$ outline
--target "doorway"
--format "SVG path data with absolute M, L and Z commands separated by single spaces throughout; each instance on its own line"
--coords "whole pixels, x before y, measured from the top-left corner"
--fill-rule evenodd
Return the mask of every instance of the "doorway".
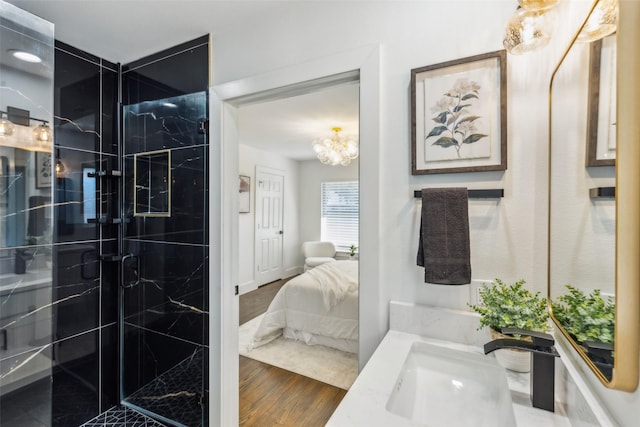
M 256 211 L 255 220 L 255 261 L 255 282 L 258 287 L 282 278 L 283 243 L 284 176 L 282 171 L 262 166 L 256 166 L 255 207 Z
M 223 209 L 211 217 L 212 253 L 210 264 L 212 275 L 219 275 L 222 285 L 219 293 L 211 292 L 210 305 L 222 307 L 220 316 L 211 316 L 211 341 L 221 343 L 220 353 L 211 352 L 210 364 L 219 368 L 211 371 L 210 380 L 211 386 L 210 413 L 220 414 L 220 425 L 238 425 L 238 395 L 232 391 L 238 389 L 238 296 L 237 292 L 238 276 L 237 242 L 238 212 L 237 184 L 238 180 L 238 107 L 253 102 L 307 92 L 318 85 L 335 84 L 342 79 L 358 75 L 360 82 L 360 115 L 361 167 L 359 172 L 361 212 L 367 212 L 360 219 L 360 227 L 363 232 L 360 237 L 359 356 L 360 369 L 372 354 L 386 331 L 387 306 L 381 304 L 379 254 L 378 248 L 379 232 L 379 162 L 381 90 L 380 46 L 374 45 L 347 51 L 255 76 L 214 86 L 210 91 L 212 127 L 215 131 L 211 135 L 212 159 L 225 166 L 211 175 L 211 182 L 223 182 L 220 187 L 212 187 L 211 199 L 221 201 Z
M 252 277 L 257 288 L 248 292 L 241 287 L 240 306 L 240 425 L 251 426 L 257 418 L 266 424 L 276 423 L 297 424 L 308 420 L 288 409 L 325 395 L 321 400 L 312 403 L 325 418 L 313 419 L 314 425 L 324 425 L 357 374 L 357 288 L 336 310 L 327 312 L 316 305 L 318 295 L 311 292 L 302 298 L 293 296 L 304 290 L 304 280 L 313 280 L 311 273 L 303 274 L 302 242 L 324 240 L 333 242 L 338 249 L 336 265 L 345 262 L 349 245 L 358 246 L 357 201 L 358 159 L 344 165 L 322 164 L 313 149 L 312 141 L 335 136 L 331 129 L 340 126 L 344 134 L 357 138 L 359 117 L 359 85 L 357 80 L 323 88 L 309 93 L 242 106 L 238 110 L 240 143 L 239 168 L 241 176 L 255 176 L 255 266 Z M 288 332 L 264 346 L 246 350 L 245 343 L 252 338 L 260 323 L 274 325 L 270 319 L 285 310 L 279 303 L 286 300 L 287 331 L 295 329 L 298 340 L 292 340 Z M 246 250 L 252 237 L 246 230 L 248 213 L 239 213 L 239 235 L 240 283 L 245 283 L 252 270 L 243 259 L 249 257 Z M 329 198 L 322 190 L 326 184 L 338 184 L 346 182 L 355 186 L 355 197 L 348 213 L 344 212 L 343 195 L 333 190 Z M 354 275 L 338 269 L 333 278 L 341 284 L 353 279 L 357 281 L 357 262 Z M 272 398 L 255 399 L 256 390 L 268 383 Z M 287 391 L 281 390 L 280 374 L 291 377 L 292 384 Z M 307 320 L 312 323 L 341 324 L 341 328 L 328 326 L 319 330 L 308 324 Z M 283 223 L 282 185 L 286 180 L 284 197 L 287 201 Z M 337 232 L 354 226 L 354 233 L 343 237 Z M 281 408 L 280 415 L 266 408 L 271 406 Z M 336 230 L 333 236 L 327 233 L 328 223 Z M 355 336 L 345 332 L 351 326 L 355 327 Z M 284 251 L 280 252 L 283 245 L 283 233 L 286 240 Z M 299 338 L 309 333 L 313 338 Z M 278 401 L 282 396 L 288 396 L 286 401 Z M 304 319 L 294 320 L 305 312 Z M 269 296 L 275 299 L 271 308 Z M 257 317 L 247 320 L 250 313 Z

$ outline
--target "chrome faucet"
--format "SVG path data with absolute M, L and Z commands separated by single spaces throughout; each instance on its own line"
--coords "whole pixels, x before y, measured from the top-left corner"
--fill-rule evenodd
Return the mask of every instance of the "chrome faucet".
M 487 354 L 499 349 L 516 349 L 532 352 L 530 376 L 531 391 L 530 395 L 533 407 L 542 409 L 553 412 L 554 410 L 555 392 L 554 382 L 555 364 L 555 358 L 560 357 L 553 345 L 554 345 L 554 340 L 552 336 L 548 334 L 540 332 L 510 328 L 503 328 L 502 333 L 506 335 L 512 335 L 516 334 L 532 337 L 532 342 L 511 338 L 497 339 L 489 342 L 484 345 L 484 353 Z

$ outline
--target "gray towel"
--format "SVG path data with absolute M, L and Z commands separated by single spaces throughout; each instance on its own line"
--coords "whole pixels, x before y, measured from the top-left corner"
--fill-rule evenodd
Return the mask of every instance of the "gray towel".
M 455 285 L 471 283 L 468 206 L 468 192 L 466 188 L 433 188 L 431 189 L 422 189 L 422 207 L 420 233 L 417 260 L 417 265 L 425 267 L 425 283 Z

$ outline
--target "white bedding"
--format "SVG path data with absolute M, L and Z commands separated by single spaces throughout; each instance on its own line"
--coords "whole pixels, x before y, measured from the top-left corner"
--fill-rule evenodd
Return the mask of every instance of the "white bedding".
M 358 341 L 358 261 L 336 261 L 318 266 L 292 279 L 281 288 L 271 303 L 254 335 L 253 342 L 254 347 L 266 344 L 281 335 L 290 338 L 301 340 L 311 345 L 319 344 L 350 352 L 357 353 Z

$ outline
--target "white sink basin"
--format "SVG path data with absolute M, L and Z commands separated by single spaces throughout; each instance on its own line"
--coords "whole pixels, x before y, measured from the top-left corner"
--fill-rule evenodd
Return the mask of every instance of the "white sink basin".
M 505 370 L 497 364 L 494 358 L 478 353 L 474 353 L 437 346 L 421 342 L 415 342 L 408 353 L 386 405 L 387 411 L 405 418 L 415 424 L 433 427 L 469 426 L 512 427 L 516 425 L 510 391 L 508 385 Z

